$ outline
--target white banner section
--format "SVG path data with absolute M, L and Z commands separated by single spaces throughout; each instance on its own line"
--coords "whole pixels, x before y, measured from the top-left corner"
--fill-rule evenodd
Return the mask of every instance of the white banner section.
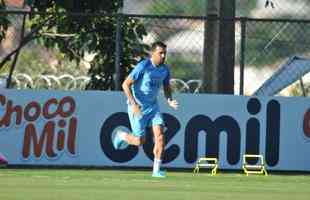
M 242 158 L 244 154 L 260 154 L 264 156 L 268 170 L 281 170 L 310 171 L 310 102 L 308 98 L 260 97 L 230 96 L 231 95 L 179 94 L 174 97 L 179 101 L 180 107 L 176 112 L 168 107 L 163 97 L 158 98 L 160 103 L 166 125 L 165 134 L 166 145 L 163 159 L 164 167 L 185 168 L 193 168 L 198 158 L 203 157 L 215 157 L 219 159 L 219 169 L 242 169 Z M 113 149 L 112 138 L 117 128 L 130 129 L 127 111 L 126 99 L 123 93 L 119 92 L 86 91 L 80 92 L 17 90 L 0 90 L 0 152 L 1 160 L 13 165 L 92 166 L 106 166 L 147 167 L 152 166 L 152 153 L 153 143 L 152 132 L 148 131 L 146 144 L 140 147 L 129 146 L 120 150 Z M 254 164 L 258 160 L 251 160 Z

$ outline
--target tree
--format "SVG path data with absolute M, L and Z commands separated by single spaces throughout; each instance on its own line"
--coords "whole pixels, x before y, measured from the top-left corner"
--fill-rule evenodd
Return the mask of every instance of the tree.
M 6 30 L 7 30 L 10 23 L 8 19 L 6 14 L 0 14 L 0 43 L 5 37 Z M 2 0 L 0 0 L 0 10 L 5 10 L 6 6 L 4 1 Z
M 100 89 L 105 90 L 114 89 L 115 61 L 116 57 L 114 52 L 116 47 L 116 31 L 117 19 L 122 19 L 121 25 L 122 49 L 122 53 L 120 61 L 121 73 L 121 82 L 128 73 L 130 72 L 131 66 L 137 62 L 137 58 L 146 54 L 147 45 L 141 44 L 142 38 L 146 33 L 143 24 L 136 19 L 122 17 L 118 18 L 116 15 L 117 11 L 122 7 L 122 0 L 104 0 L 100 1 L 90 0 L 69 0 L 65 1 L 51 0 L 41 0 L 34 1 L 28 0 L 32 11 L 43 14 L 30 14 L 30 19 L 28 23 L 30 30 L 21 42 L 18 48 L 14 50 L 6 57 L 1 61 L 0 65 L 3 66 L 5 62 L 9 61 L 11 56 L 15 54 L 28 43 L 33 40 L 49 48 L 56 49 L 66 58 L 79 63 L 86 53 L 95 54 L 89 73 L 91 77 L 90 83 L 88 84 L 87 89 Z

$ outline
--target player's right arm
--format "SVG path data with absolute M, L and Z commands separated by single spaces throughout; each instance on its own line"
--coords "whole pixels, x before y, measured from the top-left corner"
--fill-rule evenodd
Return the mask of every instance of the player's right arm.
M 124 92 L 127 97 L 129 105 L 131 105 L 133 110 L 133 113 L 137 115 L 141 115 L 140 105 L 137 103 L 133 95 L 131 88 L 132 88 L 131 86 L 137 81 L 142 78 L 145 66 L 145 61 L 141 61 L 143 62 L 138 63 L 122 84 L 122 87 Z
M 122 87 L 124 92 L 127 97 L 129 105 L 132 106 L 133 112 L 133 113 L 137 115 L 141 115 L 141 112 L 140 107 L 135 100 L 135 98 L 133 96 L 131 89 L 132 84 L 134 84 L 134 80 L 129 77 L 131 76 L 128 76 L 122 84 Z

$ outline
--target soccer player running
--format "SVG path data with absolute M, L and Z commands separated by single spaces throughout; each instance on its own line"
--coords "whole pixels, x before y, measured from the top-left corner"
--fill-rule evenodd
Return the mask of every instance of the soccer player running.
M 151 49 L 150 58 L 144 60 L 138 63 L 122 84 L 122 87 L 127 97 L 128 109 L 128 114 L 132 130 L 132 133 L 127 133 L 120 130 L 117 131 L 113 140 L 114 149 L 119 149 L 126 144 L 138 146 L 145 143 L 146 128 L 151 126 L 154 138 L 154 147 L 153 151 L 154 155 L 153 171 L 152 176 L 155 177 L 164 178 L 166 175 L 164 171 L 160 170 L 160 166 L 162 161 L 162 155 L 165 147 L 163 132 L 164 123 L 162 115 L 161 115 L 157 99 L 161 86 L 163 86 L 163 90 L 169 106 L 170 106 L 174 109 L 178 109 L 178 102 L 172 99 L 170 83 L 170 71 L 167 65 L 165 65 L 166 53 L 167 53 L 165 44 L 161 42 L 156 42 L 152 44 Z

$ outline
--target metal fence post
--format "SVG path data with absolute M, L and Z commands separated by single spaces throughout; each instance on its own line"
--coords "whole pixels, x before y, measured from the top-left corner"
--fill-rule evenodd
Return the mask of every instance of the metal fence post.
M 245 53 L 246 35 L 246 24 L 247 20 L 246 18 L 242 18 L 240 19 L 241 27 L 241 32 L 240 49 L 240 70 L 239 91 L 239 95 L 243 95 L 244 93 L 244 76 L 245 58 Z
M 121 61 L 121 48 L 122 32 L 122 22 L 123 16 L 121 12 L 118 12 L 116 19 L 117 21 L 116 28 L 116 32 L 115 57 L 115 69 L 114 86 L 114 90 L 118 91 L 121 90 L 121 85 L 120 81 L 121 73 L 120 65 Z

